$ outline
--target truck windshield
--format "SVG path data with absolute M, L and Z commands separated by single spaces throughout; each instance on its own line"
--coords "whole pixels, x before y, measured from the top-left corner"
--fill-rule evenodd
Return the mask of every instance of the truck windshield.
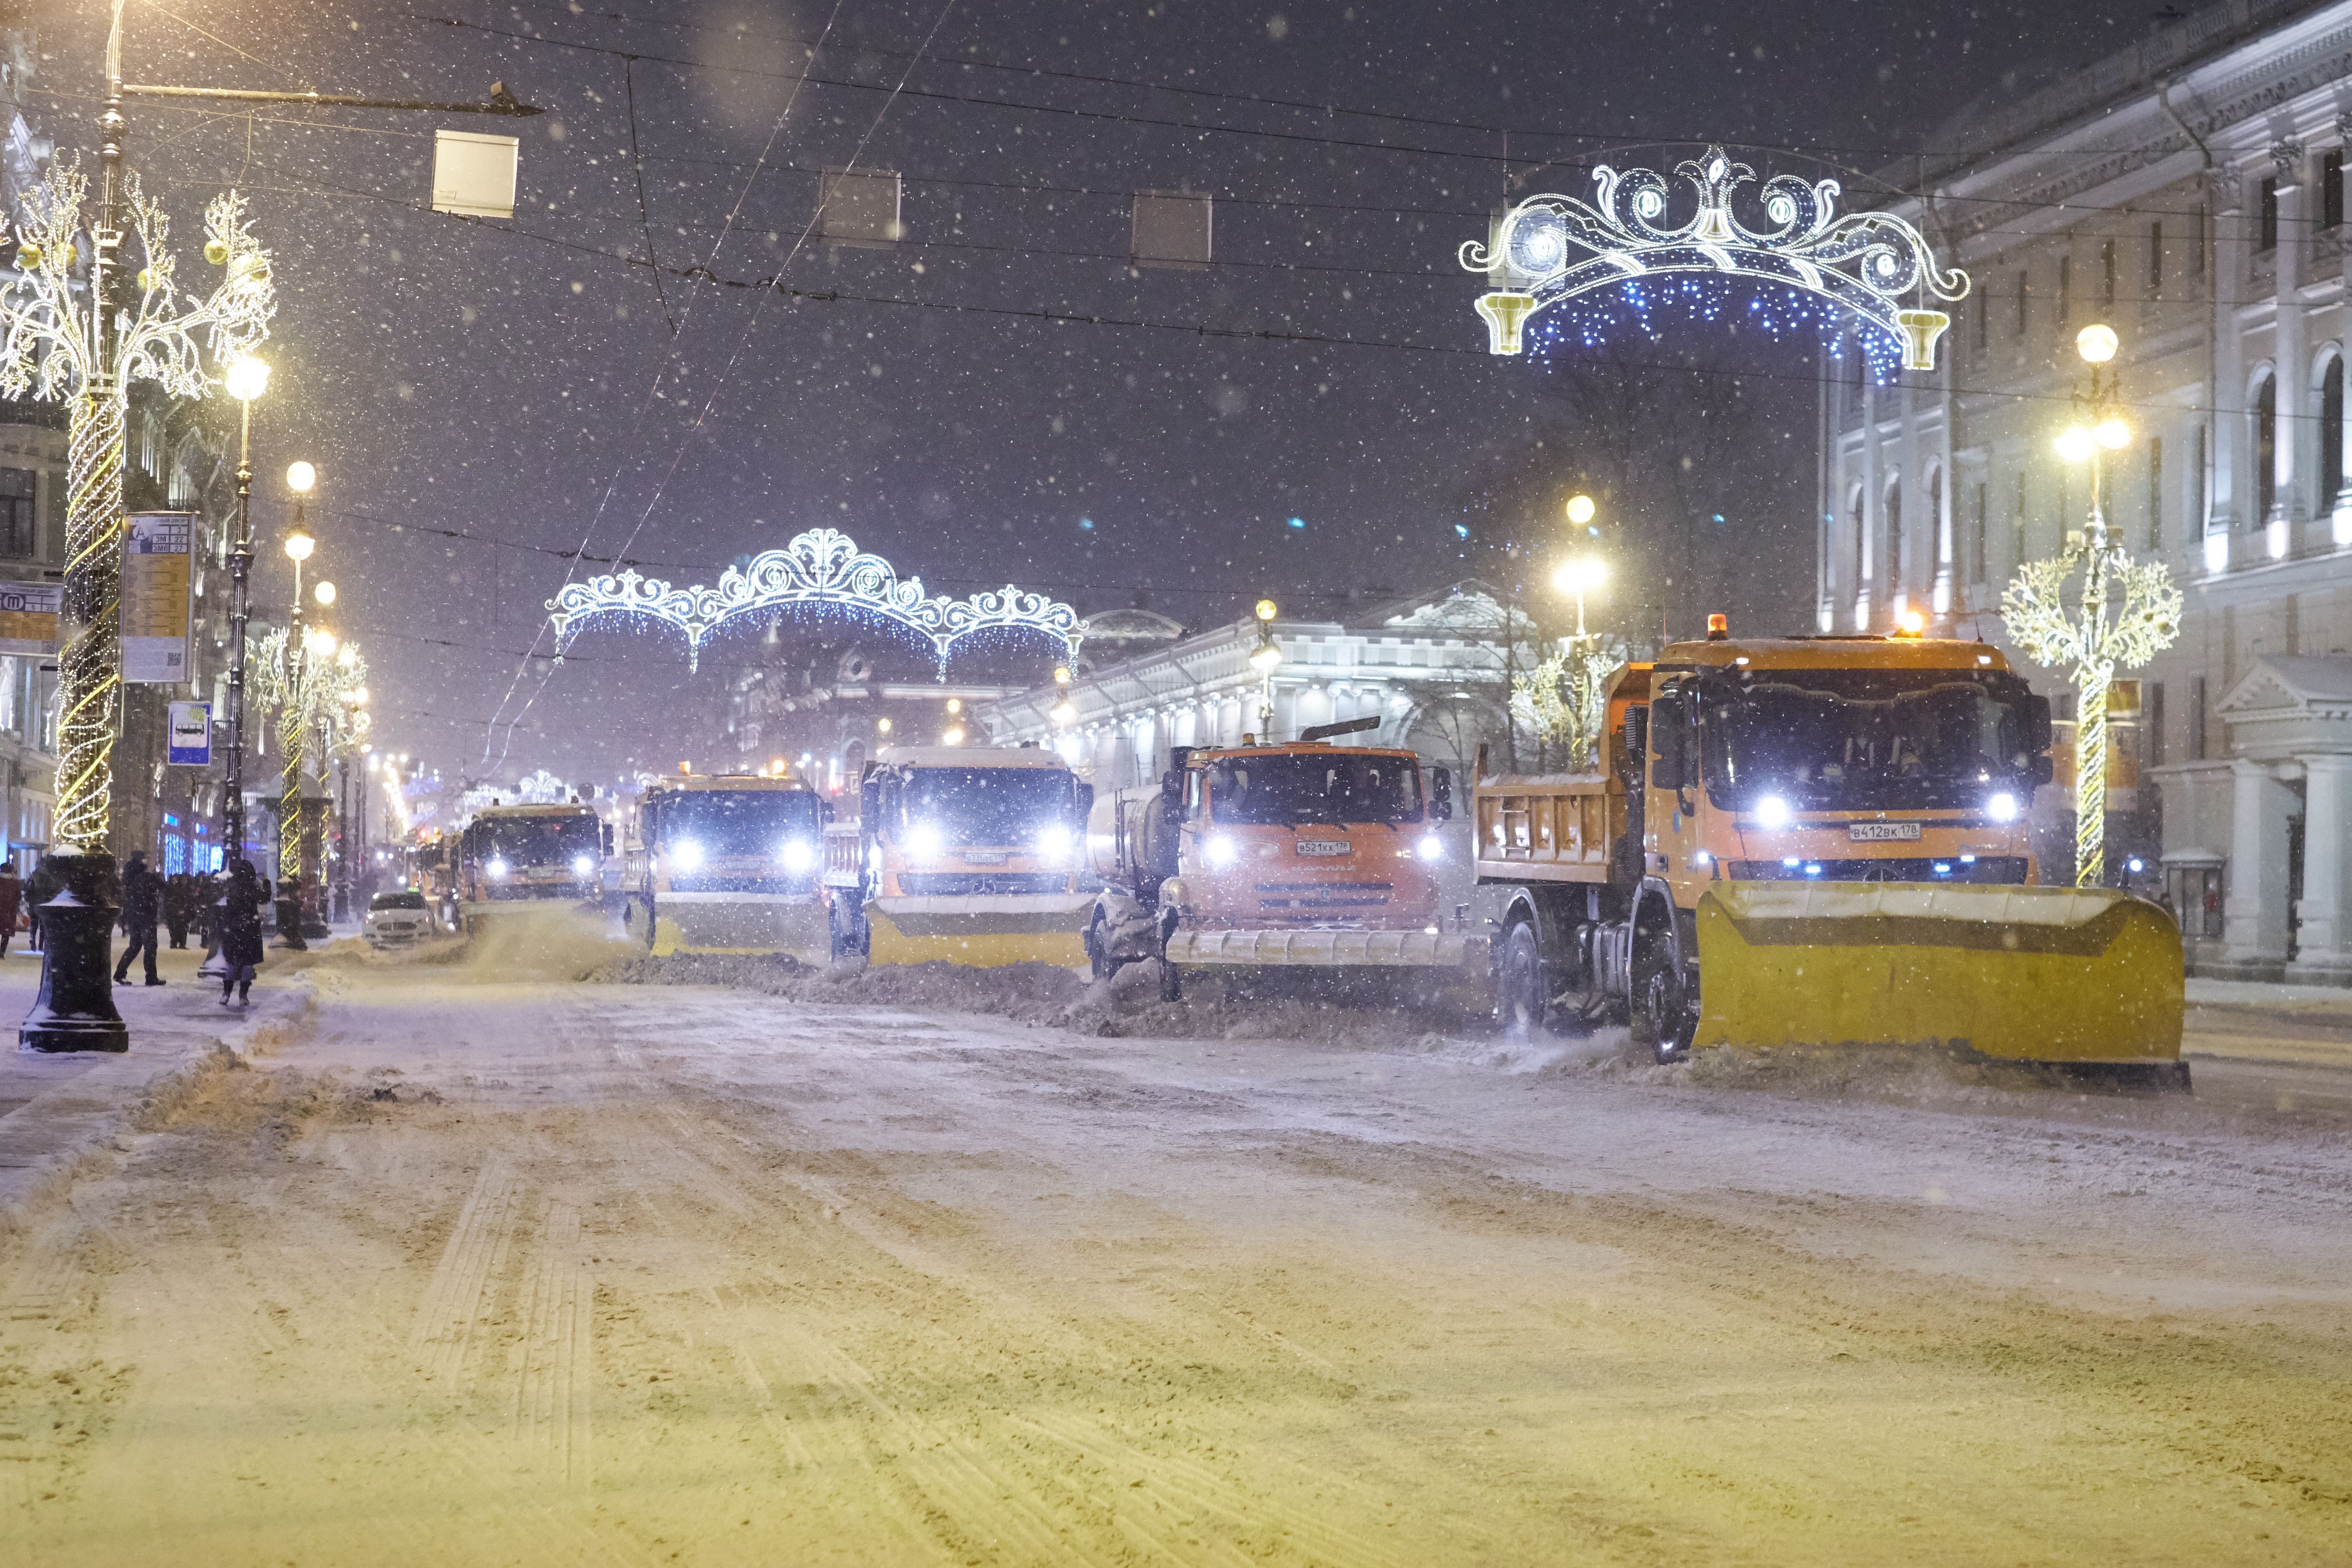
M 474 858 L 478 861 L 502 859 L 518 868 L 559 865 L 569 867 L 580 855 L 599 856 L 601 846 L 598 820 L 592 815 L 489 818 L 478 820 L 472 826 Z
M 1697 688 L 1702 769 L 1710 799 L 1717 807 L 1741 810 L 1766 795 L 1782 796 L 1795 809 L 1929 809 L 1972 806 L 1984 801 L 1988 786 L 2029 787 L 2038 737 L 2032 698 L 2021 679 L 2000 670 L 1850 669 L 1777 669 L 1702 681 Z
M 1047 828 L 1072 826 L 1076 800 L 1073 775 L 1057 768 L 923 767 L 909 771 L 899 786 L 897 821 L 900 832 L 924 826 L 937 832 L 947 845 L 986 847 L 1027 846 Z
M 1210 805 L 1213 819 L 1223 824 L 1398 824 L 1421 821 L 1423 813 L 1418 763 L 1409 758 L 1339 751 L 1328 752 L 1273 752 L 1261 756 L 1234 756 L 1217 759 L 1209 767 Z
M 674 853 L 682 844 L 692 843 L 706 856 L 773 856 L 787 840 L 801 837 L 814 842 L 818 833 L 818 803 L 814 793 L 799 790 L 698 790 L 677 792 L 662 801 L 657 810 L 662 847 Z

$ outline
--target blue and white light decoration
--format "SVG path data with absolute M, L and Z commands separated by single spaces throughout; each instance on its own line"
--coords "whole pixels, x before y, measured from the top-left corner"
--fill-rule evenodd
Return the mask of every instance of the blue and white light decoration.
M 692 668 L 704 644 L 726 624 L 748 614 L 781 606 L 824 615 L 847 613 L 907 628 L 930 643 L 943 674 L 954 646 L 965 637 L 993 633 L 1036 633 L 1059 641 L 1065 663 L 1074 663 L 1086 628 L 1071 605 L 1008 584 L 1002 592 L 983 592 L 961 600 L 925 595 L 919 578 L 900 579 L 889 561 L 860 551 L 850 537 L 830 528 L 800 533 L 782 549 L 761 552 L 744 568 L 730 566 L 715 586 L 677 587 L 628 569 L 565 586 L 547 605 L 560 652 L 585 621 L 610 615 L 662 622 L 684 633 Z
M 1838 183 L 1776 175 L 1760 188 L 1770 231 L 1749 230 L 1731 214 L 1731 192 L 1757 176 L 1749 166 L 1731 163 L 1721 147 L 1711 147 L 1702 160 L 1683 162 L 1675 173 L 1697 190 L 1697 210 L 1678 228 L 1657 227 L 1668 206 L 1669 181 L 1652 170 L 1595 167 L 1596 203 L 1549 193 L 1528 197 L 1501 218 L 1489 245 L 1467 241 L 1458 252 L 1465 269 L 1486 274 L 1496 287 L 1475 300 L 1496 355 L 1520 354 L 1527 320 L 1554 304 L 1591 297 L 1549 325 L 1544 340 L 1555 342 L 1570 331 L 1595 342 L 1603 325 L 1630 309 L 1647 329 L 1650 312 L 1668 304 L 1716 320 L 1729 310 L 1771 331 L 1811 323 L 1837 335 L 1849 319 L 1879 329 L 1857 334 L 1880 381 L 1894 368 L 1930 369 L 1950 316 L 1926 302 L 1959 300 L 1970 287 L 1966 272 L 1940 268 L 1923 237 L 1902 218 L 1878 211 L 1834 216 Z M 1918 303 L 1906 309 L 1901 297 L 1916 292 Z M 1571 246 L 1592 253 L 1579 261 Z

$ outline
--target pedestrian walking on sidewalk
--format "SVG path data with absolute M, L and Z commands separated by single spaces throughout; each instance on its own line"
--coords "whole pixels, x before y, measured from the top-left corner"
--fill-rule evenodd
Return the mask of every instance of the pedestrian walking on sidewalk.
M 0 958 L 5 957 L 8 942 L 16 931 L 22 899 L 22 885 L 17 877 L 15 861 L 11 858 L 0 862 Z
M 163 879 L 146 867 L 144 851 L 132 851 L 122 875 L 122 903 L 121 924 L 130 940 L 115 968 L 114 982 L 118 984 L 128 984 L 127 973 L 134 956 L 144 955 L 144 984 L 152 987 L 167 984 L 157 973 L 157 934 Z
M 187 872 L 173 874 L 167 879 L 163 893 L 163 911 L 164 923 L 169 931 L 171 949 L 181 950 L 186 949 L 194 898 L 194 879 Z
M 237 1005 L 244 1005 L 264 952 L 262 911 L 270 900 L 270 884 L 258 877 L 248 861 L 240 858 L 232 862 L 225 891 L 215 914 L 215 928 L 218 935 L 224 972 L 221 1005 L 228 1005 L 234 992 Z

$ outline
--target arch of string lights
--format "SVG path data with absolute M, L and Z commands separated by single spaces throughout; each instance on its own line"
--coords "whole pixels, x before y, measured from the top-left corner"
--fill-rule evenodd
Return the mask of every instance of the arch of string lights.
M 585 622 L 609 616 L 667 624 L 686 635 L 690 668 L 697 668 L 702 646 L 730 620 L 763 610 L 783 608 L 865 616 L 907 628 L 931 642 L 943 676 L 951 651 L 964 638 L 993 633 L 1035 633 L 1059 641 L 1066 662 L 1075 660 L 1085 627 L 1071 605 L 1011 585 L 962 599 L 925 595 L 919 578 L 901 579 L 888 560 L 859 550 L 851 538 L 830 528 L 802 532 L 782 549 L 761 552 L 744 568 L 730 566 L 715 585 L 678 586 L 627 570 L 566 585 L 547 605 L 560 652 Z
M 1768 230 L 1747 228 L 1731 211 L 1732 191 L 1756 175 L 1712 146 L 1704 158 L 1679 163 L 1675 174 L 1696 191 L 1696 209 L 1680 226 L 1662 227 L 1672 187 L 1666 178 L 1649 169 L 1594 168 L 1595 202 L 1548 193 L 1526 198 L 1500 218 L 1487 243 L 1467 241 L 1458 253 L 1465 269 L 1486 274 L 1497 287 L 1475 300 L 1496 355 L 1518 354 L 1528 319 L 1553 305 L 1594 297 L 1583 310 L 1563 312 L 1593 342 L 1611 300 L 1632 308 L 1646 330 L 1651 310 L 1673 303 L 1717 320 L 1743 286 L 1750 296 L 1743 315 L 1773 332 L 1806 321 L 1834 329 L 1848 316 L 1879 331 L 1864 335 L 1864 350 L 1884 381 L 1896 358 L 1905 369 L 1930 369 L 1950 316 L 1927 301 L 1957 302 L 1970 287 L 1965 271 L 1941 268 L 1919 231 L 1897 216 L 1874 212 L 1835 215 L 1838 183 L 1777 175 L 1760 187 Z

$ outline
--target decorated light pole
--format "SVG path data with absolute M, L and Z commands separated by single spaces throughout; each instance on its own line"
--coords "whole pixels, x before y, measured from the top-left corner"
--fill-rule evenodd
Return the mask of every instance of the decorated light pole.
M 1570 772 L 1588 772 L 1597 767 L 1606 715 L 1606 679 L 1621 659 L 1617 639 L 1587 631 L 1584 597 L 1606 582 L 1606 563 L 1588 556 L 1564 563 L 1554 574 L 1554 586 L 1573 597 L 1576 608 L 1576 630 L 1564 646 L 1512 685 L 1514 702 L 1525 709 L 1540 741 L 1565 742 Z
M 354 645 L 341 644 L 324 627 L 290 627 L 265 635 L 255 652 L 257 706 L 276 712 L 285 762 L 280 808 L 280 877 L 292 889 L 279 901 L 280 933 L 287 946 L 302 950 L 310 857 L 304 845 L 310 837 L 302 815 L 301 770 L 304 759 L 316 746 L 322 781 L 328 762 L 366 739 L 372 723 L 365 708 L 366 663 Z
M 111 749 L 121 700 L 120 589 L 124 430 L 129 382 L 150 379 L 176 397 L 199 397 L 215 384 L 203 361 L 233 365 L 265 337 L 275 303 L 268 258 L 244 222 L 244 201 L 233 192 L 216 196 L 206 208 L 205 256 L 223 275 L 201 300 L 179 289 L 165 215 L 121 167 L 122 117 L 112 97 L 104 114 L 103 185 L 95 220 L 85 221 L 88 182 L 78 161 L 58 168 L 26 197 L 17 230 L 17 271 L 0 279 L 0 393 L 69 403 L 67 550 L 60 634 L 57 854 L 74 908 L 41 916 L 64 940 L 46 945 L 42 991 L 19 1036 L 26 1049 L 127 1049 L 127 1032 L 106 993 L 106 914 L 115 874 L 108 845 Z M 139 267 L 130 277 L 124 240 L 136 241 Z M 79 259 L 85 237 L 90 260 L 84 273 Z
M 1261 743 L 1271 741 L 1275 712 L 1272 683 L 1275 670 L 1283 663 L 1284 654 L 1272 636 L 1271 626 L 1278 612 L 1276 603 L 1268 598 L 1256 602 L 1254 613 L 1259 624 L 1259 642 L 1248 657 L 1249 665 L 1260 674 L 1261 692 L 1258 736 Z
M 2009 633 L 2032 658 L 2046 667 L 2069 668 L 2077 691 L 2075 760 L 2076 886 L 2092 887 L 2103 882 L 2107 752 L 2107 698 L 2117 669 L 2141 666 L 2176 639 L 2183 596 L 2161 562 L 2135 562 L 2104 516 L 2103 453 L 2127 446 L 2133 434 L 2121 411 L 2115 371 L 2102 369 L 2115 357 L 2118 341 L 2111 328 L 2095 323 L 2078 333 L 2076 348 L 2092 371 L 2089 392 L 2074 394 L 2078 420 L 2057 438 L 2057 448 L 2067 459 L 2090 463 L 2091 479 L 2087 527 L 2069 534 L 2060 555 L 2022 564 L 2003 595 L 2001 610 Z M 2073 607 L 2066 603 L 2067 584 L 2079 576 Z

